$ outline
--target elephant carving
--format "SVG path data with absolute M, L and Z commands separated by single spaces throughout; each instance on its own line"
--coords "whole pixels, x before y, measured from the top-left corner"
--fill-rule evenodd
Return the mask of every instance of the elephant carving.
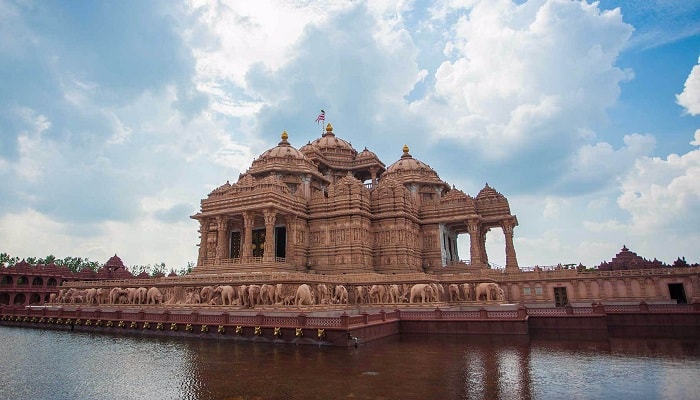
M 148 289 L 144 287 L 139 287 L 136 292 L 136 298 L 138 302 L 138 304 L 146 304 L 147 298 L 147 293 Z
M 412 303 L 420 297 L 421 303 L 430 302 L 434 295 L 433 288 L 428 284 L 416 284 L 411 287 L 410 293 L 409 302 Z
M 295 297 L 295 306 L 306 305 L 313 305 L 314 303 L 312 294 L 311 289 L 308 284 L 301 284 L 297 289 Z
M 394 284 L 389 286 L 388 293 L 388 298 L 390 303 L 399 303 L 402 301 L 401 292 L 399 285 Z
M 479 283 L 476 288 L 476 300 L 479 301 L 483 297 L 485 301 L 497 300 L 499 291 L 499 285 L 495 283 Z
M 213 286 L 204 286 L 200 291 L 199 295 L 200 297 L 200 301 L 203 303 L 208 303 L 212 299 L 214 295 L 215 289 Z
M 330 292 L 327 285 L 325 284 L 317 284 L 316 287 L 317 298 L 319 299 L 319 303 L 322 304 L 326 304 L 330 303 Z
M 469 283 L 464 283 L 462 284 L 462 288 L 464 295 L 464 299 L 467 301 L 473 300 L 474 289 L 473 288 L 473 284 Z
M 348 304 L 348 292 L 344 285 L 337 285 L 334 289 L 334 303 L 339 304 Z
M 462 300 L 460 291 L 459 286 L 460 285 L 454 284 L 450 284 L 448 287 L 449 297 L 450 301 L 460 301 Z
M 151 287 L 147 292 L 147 304 L 162 304 L 163 300 L 163 296 L 159 289 L 155 287 Z
M 216 287 L 215 292 L 221 297 L 222 305 L 233 305 L 235 301 L 235 290 L 232 286 L 228 285 L 224 285 Z
M 258 285 L 249 285 L 248 288 L 249 306 L 252 308 L 259 304 L 260 298 L 260 293 L 261 287 Z
M 386 293 L 387 291 L 385 285 L 373 285 L 369 291 L 369 296 L 370 302 L 377 303 L 384 303 L 386 300 Z
M 88 304 L 93 304 L 97 303 L 97 289 L 93 288 L 92 288 L 85 290 L 85 303 Z
M 249 306 L 248 286 L 246 285 L 239 285 L 237 289 L 238 297 L 241 304 L 241 305 L 246 307 Z
M 275 304 L 275 286 L 267 284 L 263 284 L 260 289 L 260 303 L 264 305 L 271 305 Z

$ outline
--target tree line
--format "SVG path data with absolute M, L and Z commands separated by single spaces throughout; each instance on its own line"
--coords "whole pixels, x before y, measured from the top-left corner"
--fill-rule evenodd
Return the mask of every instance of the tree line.
M 45 257 L 27 257 L 22 260 L 31 265 L 48 265 L 53 264 L 60 267 L 64 267 L 75 273 L 83 271 L 91 271 L 96 272 L 105 264 L 100 262 L 91 260 L 87 258 L 69 256 L 61 259 L 53 255 L 49 255 Z M 169 271 L 165 263 L 162 261 L 158 263 L 142 265 L 133 265 L 125 268 L 133 275 L 136 276 L 145 272 L 151 277 L 166 275 Z M 12 256 L 7 253 L 3 252 L 0 255 L 0 267 L 10 267 L 15 265 L 21 261 L 20 257 Z M 186 267 L 171 270 L 180 275 L 184 275 L 190 273 L 194 267 L 194 262 L 188 262 Z

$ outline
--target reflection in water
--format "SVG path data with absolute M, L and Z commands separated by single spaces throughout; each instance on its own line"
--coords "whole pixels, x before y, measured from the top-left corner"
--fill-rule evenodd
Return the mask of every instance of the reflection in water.
M 676 341 L 611 339 L 605 342 L 541 341 L 518 337 L 493 337 L 404 335 L 366 344 L 357 348 L 335 348 L 224 341 L 210 341 L 121 337 L 0 327 L 0 354 L 4 355 L 0 371 L 0 394 L 8 398 L 58 399 L 129 398 L 190 399 L 434 399 L 661 398 L 698 398 L 694 390 L 700 375 L 700 344 L 695 341 Z

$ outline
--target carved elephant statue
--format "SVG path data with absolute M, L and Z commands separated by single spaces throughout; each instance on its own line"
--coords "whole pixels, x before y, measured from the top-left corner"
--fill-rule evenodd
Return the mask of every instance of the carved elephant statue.
M 387 288 L 383 285 L 373 285 L 369 291 L 369 296 L 370 302 L 375 303 L 382 303 L 386 302 Z
M 147 300 L 147 295 L 148 289 L 145 287 L 139 287 L 136 292 L 136 297 L 138 304 L 146 304 Z
M 494 283 L 479 283 L 476 287 L 476 300 L 479 301 L 483 298 L 487 301 L 495 300 L 497 299 L 497 295 L 499 288 L 498 284 Z
M 234 305 L 236 300 L 235 298 L 236 292 L 232 286 L 228 285 L 216 286 L 215 292 L 221 297 L 222 305 Z
M 200 291 L 199 295 L 200 297 L 200 301 L 203 303 L 207 303 L 213 298 L 215 290 L 215 287 L 211 286 L 204 286 Z
M 301 284 L 297 289 L 295 297 L 295 306 L 306 305 L 313 305 L 314 301 L 311 289 L 308 284 Z
M 344 285 L 337 285 L 334 289 L 334 295 L 333 302 L 337 304 L 348 304 L 348 292 Z
M 474 292 L 473 284 L 469 283 L 463 283 L 462 286 L 462 290 L 464 294 L 464 300 L 469 301 L 473 300 L 473 296 Z
M 95 288 L 90 288 L 85 291 L 85 303 L 88 304 L 95 304 L 98 302 L 97 299 L 97 289 Z
M 402 301 L 401 287 L 398 285 L 394 284 L 389 286 L 388 293 L 388 299 L 390 303 L 401 303 Z
M 106 288 L 99 288 L 98 287 L 96 297 L 97 295 L 97 300 L 98 304 L 104 304 L 108 303 L 109 299 L 110 290 Z
M 318 298 L 319 302 L 319 304 L 329 304 L 331 301 L 330 294 L 330 290 L 329 290 L 327 285 L 325 284 L 317 284 L 316 287 L 316 298 Z
M 454 301 L 461 301 L 462 297 L 460 291 L 459 285 L 455 284 L 450 284 L 448 287 L 449 298 L 451 302 Z
M 120 297 L 124 294 L 127 293 L 122 289 L 118 287 L 115 287 L 110 290 L 109 295 L 109 303 L 112 304 L 119 304 Z
M 249 285 L 248 288 L 248 300 L 249 298 L 248 304 L 251 308 L 255 307 L 260 301 L 260 293 L 261 287 L 258 285 Z
M 430 284 L 416 284 L 411 287 L 409 299 L 409 302 L 412 303 L 420 297 L 421 303 L 430 302 L 434 295 L 433 290 Z
M 358 304 L 366 303 L 367 301 L 367 288 L 363 286 L 356 286 L 355 289 L 355 303 Z
M 241 305 L 246 307 L 249 306 L 248 286 L 246 285 L 241 285 L 236 288 L 237 290 L 238 297 L 240 304 Z
M 271 305 L 275 304 L 275 286 L 267 284 L 263 284 L 260 288 L 259 303 L 265 305 Z
M 147 304 L 162 304 L 163 300 L 163 296 L 159 289 L 155 287 L 151 287 L 147 292 Z
M 126 288 L 127 294 L 127 298 L 128 304 L 139 304 L 138 289 L 136 288 Z

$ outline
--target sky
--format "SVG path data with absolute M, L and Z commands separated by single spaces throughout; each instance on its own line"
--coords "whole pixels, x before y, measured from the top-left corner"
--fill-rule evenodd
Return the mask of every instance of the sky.
M 405 143 L 414 157 L 432 166 L 444 181 L 475 197 L 486 183 L 506 196 L 519 224 L 513 235 L 520 266 L 580 263 L 591 267 L 612 258 L 624 245 L 644 258 L 671 263 L 678 257 L 700 262 L 700 1 L 672 0 L 578 2 L 565 0 L 359 1 L 74 1 L 0 0 L 0 251 L 19 257 L 84 257 L 103 262 L 117 253 L 127 265 L 165 264 L 177 270 L 197 260 L 198 223 L 190 218 L 210 191 L 228 180 L 235 182 L 257 156 L 276 145 L 283 129 L 297 149 L 322 134 L 314 120 L 322 108 L 337 134 L 360 151 L 367 146 L 388 166 L 400 158 Z M 490 262 L 505 264 L 504 234 L 497 228 L 486 236 Z M 468 235 L 459 236 L 460 258 L 469 258 Z

